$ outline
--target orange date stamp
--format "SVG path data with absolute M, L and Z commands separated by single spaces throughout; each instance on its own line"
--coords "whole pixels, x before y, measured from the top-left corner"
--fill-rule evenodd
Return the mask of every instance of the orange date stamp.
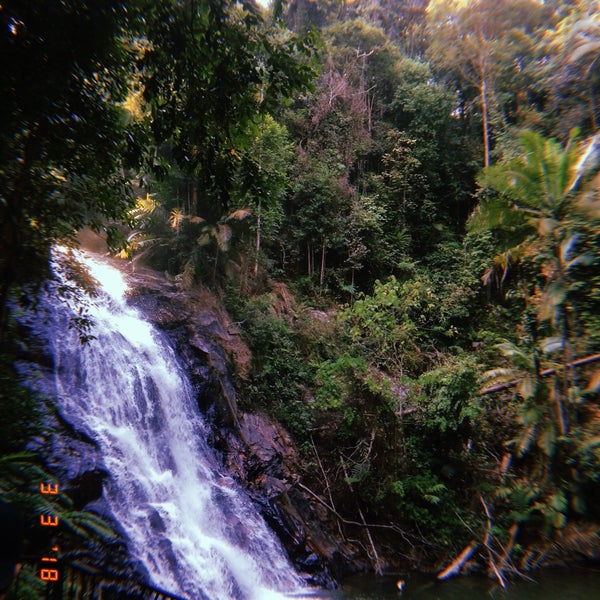
M 43 556 L 40 560 L 41 565 L 39 573 L 39 577 L 42 581 L 49 582 L 58 582 L 60 577 L 60 572 L 58 568 L 58 558 L 55 556 Z M 48 514 L 40 514 L 40 526 L 57 528 L 60 522 L 58 515 Z M 40 483 L 40 494 L 55 496 L 59 493 L 59 483 Z M 54 546 L 50 549 L 53 553 L 57 554 L 59 550 L 58 546 Z

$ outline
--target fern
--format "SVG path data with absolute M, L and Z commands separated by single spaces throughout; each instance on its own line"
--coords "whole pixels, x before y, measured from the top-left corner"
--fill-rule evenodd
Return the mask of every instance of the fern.
M 354 464 L 350 470 L 349 476 L 345 478 L 347 483 L 352 484 L 360 483 L 366 479 L 369 475 L 371 471 L 371 466 L 369 461 Z

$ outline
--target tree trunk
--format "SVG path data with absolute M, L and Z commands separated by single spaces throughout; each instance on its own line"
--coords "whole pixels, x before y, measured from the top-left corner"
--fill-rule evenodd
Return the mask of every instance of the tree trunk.
M 256 244 L 256 249 L 254 269 L 254 276 L 256 277 L 258 276 L 259 262 L 259 256 L 261 241 L 261 201 L 259 198 L 257 209 L 257 221 Z
M 192 197 L 191 202 L 195 212 L 194 211 L 194 216 L 200 216 L 200 207 L 198 199 L 198 186 L 197 182 L 194 181 L 192 185 Z
M 487 83 L 483 74 L 482 77 L 480 90 L 481 98 L 481 102 L 483 135 L 484 155 L 484 167 L 486 168 L 490 166 L 490 151 L 489 128 L 489 119 L 487 93 Z
M 186 181 L 186 214 L 192 215 L 192 190 L 193 182 L 188 178 Z
M 596 104 L 595 100 L 594 89 L 592 85 L 590 85 L 590 97 L 589 101 L 590 105 L 590 115 L 592 126 L 593 131 L 598 131 L 598 122 L 596 116 Z
M 326 252 L 326 244 L 324 239 L 322 243 L 321 257 L 321 261 L 320 278 L 319 283 L 321 288 L 323 286 L 325 270 L 325 266 L 326 262 L 325 260 Z

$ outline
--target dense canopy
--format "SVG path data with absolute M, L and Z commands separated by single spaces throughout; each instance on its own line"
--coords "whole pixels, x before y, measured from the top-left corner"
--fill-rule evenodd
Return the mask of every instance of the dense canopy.
M 387 527 L 354 529 L 373 567 L 427 567 L 450 561 L 476 536 L 482 543 L 479 561 L 499 581 L 537 562 L 558 537 L 580 540 L 585 556 L 598 551 L 600 472 L 597 357 L 600 350 L 600 174 L 600 6 L 597 0 L 274 0 L 267 8 L 251 0 L 128 0 L 3 0 L 0 8 L 0 329 L 3 424 L 0 448 L 5 455 L 22 451 L 40 423 L 35 400 L 22 388 L 13 366 L 21 335 L 11 315 L 49 275 L 50 250 L 56 244 L 77 245 L 77 234 L 86 226 L 104 235 L 112 253 L 162 270 L 183 291 L 205 286 L 217 290 L 254 354 L 249 372 L 237 375 L 237 394 L 244 409 L 265 411 L 284 423 L 306 460 L 299 469 L 306 486 L 331 509 L 324 520 L 343 537 L 351 534 L 339 517 Z M 11 488 L 0 462 L 0 491 Z

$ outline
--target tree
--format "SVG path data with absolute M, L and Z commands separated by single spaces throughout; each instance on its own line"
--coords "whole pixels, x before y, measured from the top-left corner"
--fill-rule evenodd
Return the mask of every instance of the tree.
M 571 34 L 573 38 L 573 50 L 569 59 L 572 63 L 583 59 L 588 63 L 587 68 L 588 72 L 593 68 L 594 64 L 598 59 L 600 55 L 600 18 L 597 12 L 599 8 L 597 0 L 594 7 L 590 6 L 588 10 L 588 17 L 578 20 L 573 27 Z
M 599 118 L 597 97 L 600 84 L 600 71 L 597 67 L 599 24 L 594 12 L 598 10 L 598 2 L 585 2 L 575 0 L 567 2 L 559 2 L 555 12 L 556 25 L 544 33 L 541 54 L 544 58 L 536 67 L 536 77 L 544 90 L 543 124 L 546 131 L 565 140 L 570 130 L 578 126 L 585 135 L 596 133 Z
M 472 207 L 472 195 L 475 176 L 475 153 L 471 150 L 472 139 L 455 111 L 458 101 L 457 93 L 435 79 L 431 67 L 427 62 L 404 58 L 397 63 L 398 81 L 389 112 L 393 125 L 414 141 L 413 158 L 421 164 L 418 171 L 425 183 L 416 194 L 422 203 L 422 216 L 418 223 L 413 223 L 412 231 L 423 229 L 427 221 L 452 225 L 455 231 L 461 229 Z M 420 237 L 433 241 L 433 232 L 428 227 Z
M 284 10 L 278 10 L 282 15 L 287 26 L 291 29 L 295 31 L 307 30 L 314 27 L 320 28 L 324 27 L 334 18 L 340 15 L 346 0 L 291 0 L 283 1 L 279 0 L 276 4 L 285 4 Z
M 578 20 L 573 26 L 570 33 L 571 39 L 572 52 L 569 57 L 569 64 L 579 64 L 583 69 L 584 78 L 589 81 L 589 106 L 590 120 L 594 131 L 598 130 L 598 119 L 595 92 L 594 87 L 598 87 L 597 68 L 596 71 L 596 82 L 593 77 L 594 71 L 600 58 L 600 18 L 597 13 L 600 8 L 600 4 L 596 1 L 595 6 L 596 13 L 592 12 L 592 7 L 589 8 L 589 17 Z
M 261 247 L 264 241 L 271 244 L 277 241 L 283 218 L 283 201 L 288 181 L 288 172 L 291 166 L 292 150 L 287 130 L 268 115 L 261 120 L 251 146 L 244 154 L 236 172 L 237 185 L 236 194 L 237 198 L 236 203 L 242 206 L 254 205 L 255 209 L 256 224 L 255 229 L 255 255 L 253 272 L 255 277 L 258 275 Z
M 151 107 L 151 127 L 155 142 L 193 182 L 194 196 L 192 214 L 216 223 L 230 208 L 235 169 L 241 153 L 250 148 L 255 137 L 253 131 L 261 116 L 278 110 L 280 105 L 295 92 L 308 86 L 314 72 L 309 62 L 314 51 L 309 38 L 296 36 L 284 31 L 276 24 L 266 25 L 256 4 L 251 1 L 220 0 L 216 2 L 170 0 L 162 3 L 148 2 L 143 5 L 142 32 L 148 39 L 148 47 L 139 58 L 139 66 L 145 99 Z
M 319 286 L 323 288 L 327 263 L 327 252 L 343 249 L 344 238 L 352 190 L 345 187 L 344 164 L 329 164 L 306 158 L 299 165 L 301 171 L 294 185 L 294 194 L 290 201 L 295 216 L 294 233 L 297 245 L 305 248 L 307 271 L 308 276 L 318 273 Z M 315 256 L 319 266 L 315 267 Z
M 124 4 L 107 1 L 66 0 L 49 4 L 41 0 L 9 0 L 0 6 L 0 19 L 3 25 L 0 34 L 0 102 L 3 106 L 0 122 L 0 338 L 4 329 L 7 297 L 15 286 L 39 280 L 48 274 L 50 249 L 55 242 L 73 240 L 76 232 L 86 225 L 107 233 L 109 245 L 117 242 L 115 223 L 124 217 L 132 198 L 121 170 L 126 138 L 119 103 L 126 94 L 124 31 L 127 15 Z
M 332 68 L 340 74 L 344 74 L 354 94 L 361 100 L 369 114 L 368 118 L 371 122 L 374 114 L 383 114 L 390 103 L 399 78 L 397 64 L 401 57 L 400 52 L 383 30 L 359 19 L 332 24 L 324 33 L 327 39 L 330 56 L 328 68 Z
M 477 94 L 482 123 L 483 157 L 484 168 L 490 165 L 492 129 L 493 121 L 498 122 L 502 115 L 501 108 L 503 104 L 499 99 L 500 81 L 503 69 L 524 73 L 528 61 L 533 59 L 531 50 L 535 45 L 535 37 L 541 28 L 547 27 L 549 13 L 535 0 L 471 0 L 465 3 L 459 0 L 444 1 L 433 2 L 429 15 L 429 24 L 432 40 L 428 53 L 433 63 L 452 77 L 464 98 L 468 98 L 469 88 L 475 90 Z M 516 94 L 514 86 L 511 91 Z
M 540 325 L 548 323 L 550 336 L 544 341 L 537 339 L 537 328 L 530 331 L 534 341 L 547 348 L 562 351 L 562 384 L 556 386 L 553 396 L 556 406 L 555 420 L 562 436 L 569 432 L 562 397 L 576 385 L 570 367 L 574 334 L 575 307 L 571 300 L 575 287 L 573 275 L 575 268 L 590 261 L 590 257 L 584 252 L 581 237 L 587 219 L 598 221 L 600 213 L 596 187 L 586 194 L 584 185 L 591 172 L 595 172 L 598 138 L 594 137 L 586 143 L 576 143 L 573 138 L 563 147 L 555 140 L 545 138 L 539 134 L 528 132 L 521 138 L 523 156 L 503 164 L 499 164 L 484 171 L 481 182 L 501 194 L 483 201 L 471 221 L 471 228 L 488 228 L 504 234 L 503 253 L 497 263 L 506 268 L 517 261 L 527 261 L 536 267 L 531 280 L 527 282 L 526 301 L 535 307 Z M 538 359 L 534 364 L 539 388 L 541 366 Z
M 415 57 L 421 54 L 423 50 L 424 34 L 424 28 L 427 10 L 430 0 L 364 0 L 356 2 L 347 2 L 347 12 L 351 15 L 362 18 L 369 23 L 381 28 L 391 39 L 400 44 L 403 51 L 407 56 Z

